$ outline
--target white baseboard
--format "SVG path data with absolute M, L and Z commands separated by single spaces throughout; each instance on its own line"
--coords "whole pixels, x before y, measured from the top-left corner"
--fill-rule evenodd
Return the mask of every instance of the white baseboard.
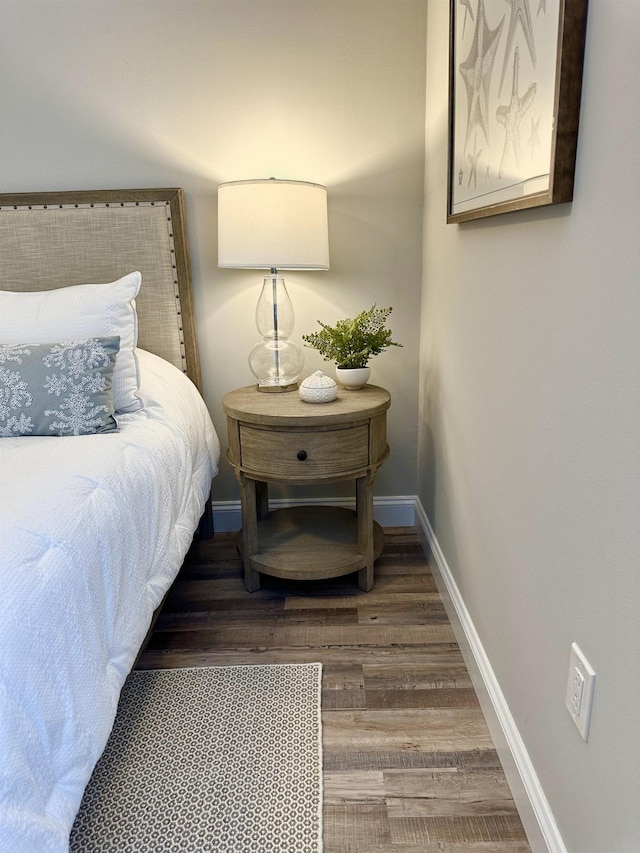
M 416 498 L 416 522 L 431 552 L 435 566 L 434 576 L 479 699 L 486 720 L 509 784 L 533 853 L 568 853 L 536 773 L 486 653 L 421 502 Z
M 389 496 L 387 497 L 374 497 L 374 518 L 383 527 L 412 526 L 416 525 L 415 514 L 416 496 Z M 241 516 L 240 501 L 216 501 L 212 502 L 215 532 L 227 532 L 238 531 L 241 527 Z M 270 508 L 277 509 L 299 504 L 312 505 L 337 506 L 355 509 L 355 499 L 331 498 L 313 498 L 294 501 L 288 500 L 276 500 L 270 501 Z

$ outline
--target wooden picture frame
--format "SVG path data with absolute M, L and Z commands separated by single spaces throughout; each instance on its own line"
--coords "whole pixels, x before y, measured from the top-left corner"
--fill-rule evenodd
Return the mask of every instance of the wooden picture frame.
M 457 223 L 523 209 L 572 201 L 573 191 L 588 0 L 507 0 L 450 0 L 448 223 Z

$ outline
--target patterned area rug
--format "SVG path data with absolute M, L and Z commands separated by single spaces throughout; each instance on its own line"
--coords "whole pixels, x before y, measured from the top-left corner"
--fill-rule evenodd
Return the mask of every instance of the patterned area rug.
M 322 758 L 320 706 L 321 664 L 239 666 L 133 672 L 123 689 L 114 730 L 88 786 L 70 837 L 71 853 L 189 853 L 320 853 L 322 849 Z

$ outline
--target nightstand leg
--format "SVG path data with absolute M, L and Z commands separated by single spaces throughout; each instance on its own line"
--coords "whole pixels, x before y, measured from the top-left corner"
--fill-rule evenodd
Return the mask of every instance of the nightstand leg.
M 251 566 L 251 556 L 258 550 L 256 481 L 242 476 L 238 478 L 240 487 L 242 519 L 242 535 L 244 570 L 244 581 L 246 589 L 250 592 L 257 591 L 260 587 L 260 573 Z
M 370 591 L 374 585 L 374 551 L 373 528 L 373 487 L 368 476 L 364 476 L 356 479 L 356 503 L 358 538 L 358 550 L 365 556 L 366 564 L 358 573 L 358 587 L 364 591 Z
M 254 481 L 256 493 L 256 514 L 258 521 L 266 518 L 269 513 L 268 492 L 268 483 L 261 481 Z

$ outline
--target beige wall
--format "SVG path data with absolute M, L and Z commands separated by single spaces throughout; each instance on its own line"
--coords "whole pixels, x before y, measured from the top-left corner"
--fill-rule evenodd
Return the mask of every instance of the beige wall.
M 245 359 L 257 336 L 253 317 L 263 274 L 217 269 L 216 186 L 225 180 L 277 176 L 325 183 L 329 193 L 331 272 L 287 275 L 287 282 L 297 314 L 296 335 L 317 329 L 316 319 L 333 322 L 377 303 L 394 306 L 391 322 L 395 338 L 406 345 L 372 361 L 372 381 L 390 388 L 393 399 L 389 434 L 394 453 L 375 481 L 377 495 L 414 495 L 416 490 L 418 357 L 424 131 L 424 58 L 426 3 L 421 0 L 144 0 L 0 0 L 0 192 L 101 187 L 182 186 L 186 193 L 205 397 L 222 440 L 227 438 L 219 400 L 227 390 L 253 382 Z M 236 484 L 225 462 L 215 485 L 215 501 L 237 499 Z M 327 365 L 308 349 L 304 376 Z
M 446 225 L 448 2 L 430 0 L 427 30 L 427 124 L 422 327 L 419 495 L 528 751 L 570 853 L 633 853 L 640 843 L 640 702 L 638 653 L 640 475 L 639 466 L 640 292 L 638 131 L 639 45 L 640 5 L 634 0 L 591 0 L 574 202 L 556 209 L 522 212 L 463 226 Z M 577 641 L 598 673 L 590 739 L 584 744 L 564 707 L 570 644 Z

